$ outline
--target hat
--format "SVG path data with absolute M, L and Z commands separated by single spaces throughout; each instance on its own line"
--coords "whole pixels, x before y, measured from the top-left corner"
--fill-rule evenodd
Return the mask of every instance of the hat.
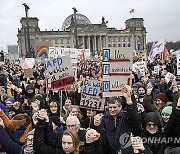
M 30 135 L 34 135 L 35 131 L 35 129 L 34 129 L 30 131 L 29 131 L 27 135 L 27 137 Z
M 60 125 L 60 120 L 58 116 L 54 116 L 50 117 L 51 121 L 57 126 L 59 127 Z
M 9 101 L 13 103 L 15 102 L 15 99 L 11 97 L 7 99 L 6 102 Z
M 180 85 L 180 81 L 177 81 L 177 85 Z
M 159 93 L 157 94 L 155 99 L 157 99 L 157 98 L 161 100 L 162 102 L 167 103 L 168 99 L 166 95 L 163 93 Z
M 172 107 L 171 106 L 168 106 L 164 107 L 161 113 L 161 114 L 166 113 L 170 115 L 171 115 L 172 111 Z
M 134 82 L 133 87 L 138 87 L 139 85 L 139 83 L 135 83 Z
M 155 112 L 149 112 L 145 114 L 145 123 L 147 124 L 149 122 L 153 122 L 157 124 L 158 126 L 162 126 L 158 116 Z
M 27 85 L 26 90 L 33 89 L 34 90 L 35 89 L 33 85 Z
M 16 115 L 11 119 L 12 124 L 15 126 L 19 126 L 19 127 L 24 125 L 26 122 L 27 121 L 26 116 L 27 115 L 21 113 Z

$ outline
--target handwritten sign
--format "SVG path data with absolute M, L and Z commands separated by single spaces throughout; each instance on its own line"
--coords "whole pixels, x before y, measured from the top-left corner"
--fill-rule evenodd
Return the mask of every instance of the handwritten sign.
M 69 56 L 65 56 L 63 57 L 53 58 L 49 60 L 46 61 L 46 67 L 48 76 L 48 80 L 50 80 L 51 84 L 52 85 L 48 84 L 50 85 L 52 89 L 61 89 L 68 86 L 73 84 L 75 80 L 72 67 L 71 61 Z
M 71 62 L 74 64 L 78 64 L 76 63 L 80 62 L 80 57 L 84 51 L 84 56 L 87 60 L 90 56 L 90 49 L 83 49 L 67 48 L 53 47 L 49 47 L 49 57 L 53 57 L 54 58 L 60 56 L 70 55 L 71 59 Z
M 33 76 L 33 72 L 31 68 L 27 69 L 24 69 L 24 76 L 27 78 L 32 78 Z
M 121 90 L 123 85 L 126 84 L 131 85 L 131 81 L 132 63 L 133 53 L 133 49 L 128 47 L 126 48 L 122 47 L 124 48 L 115 48 L 103 49 L 103 67 L 102 65 L 103 71 L 103 97 L 119 96 L 122 95 Z
M 89 109 L 98 110 L 103 110 L 104 108 L 104 104 L 105 100 L 103 99 L 102 98 L 102 92 L 101 90 L 102 82 L 97 80 L 85 80 L 83 84 L 81 96 L 80 107 Z
M 135 62 L 135 66 L 134 66 L 136 71 L 135 72 L 141 71 L 140 72 L 143 74 L 141 75 L 145 75 L 145 68 L 147 68 L 146 63 L 145 61 L 140 61 L 142 62 Z

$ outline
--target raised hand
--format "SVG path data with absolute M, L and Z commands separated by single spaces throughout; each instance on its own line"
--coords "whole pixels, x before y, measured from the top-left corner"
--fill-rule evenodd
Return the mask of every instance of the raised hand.
M 94 116 L 94 124 L 95 126 L 99 126 L 101 123 L 101 119 L 102 121 L 103 114 L 98 114 Z
M 97 130 L 92 129 L 88 129 L 90 130 L 87 130 L 86 135 L 86 143 L 91 143 L 99 139 L 100 135 L 101 134 L 96 131 Z
M 124 96 L 128 105 L 131 105 L 132 103 L 131 97 L 132 93 L 131 87 L 128 85 L 124 85 L 122 89 L 123 96 Z

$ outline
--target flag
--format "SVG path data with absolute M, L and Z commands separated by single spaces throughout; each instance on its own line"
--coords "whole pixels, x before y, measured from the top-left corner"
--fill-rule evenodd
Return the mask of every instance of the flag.
M 134 9 L 132 9 L 131 11 L 130 9 L 130 14 L 133 14 L 134 13 Z
M 165 45 L 166 43 L 164 39 L 160 39 L 156 44 L 154 42 L 151 49 L 151 50 L 149 54 L 148 59 L 150 62 L 153 62 L 153 60 L 157 53 L 158 54 L 163 53 L 165 48 Z
M 168 51 L 166 46 L 164 46 L 163 55 L 163 60 L 165 61 L 169 59 L 169 56 Z
M 120 32 L 122 33 L 129 33 L 130 32 L 130 28 L 125 28 L 125 29 Z
M 82 54 L 80 56 L 80 60 L 83 64 L 85 61 L 85 57 L 84 52 L 85 54 L 85 48 L 82 52 Z
M 84 46 L 82 42 L 79 46 L 79 49 L 84 49 Z
M 154 49 L 156 48 L 155 43 L 156 42 L 154 42 L 151 48 L 151 50 L 149 54 L 148 59 L 150 62 L 153 62 L 153 60 L 155 56 L 153 52 Z

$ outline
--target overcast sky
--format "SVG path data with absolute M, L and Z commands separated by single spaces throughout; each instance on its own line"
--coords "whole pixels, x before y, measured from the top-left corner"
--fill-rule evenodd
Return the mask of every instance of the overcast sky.
M 37 17 L 39 20 L 39 25 L 41 30 L 61 29 L 63 22 L 67 16 L 73 13 L 72 7 L 76 7 L 79 13 L 80 13 L 88 17 L 91 22 L 96 24 L 100 23 L 103 15 L 107 21 L 108 19 L 108 27 L 114 27 L 118 29 L 125 28 L 125 20 L 133 17 L 129 12 L 130 10 L 134 8 L 134 17 L 141 17 L 144 18 L 144 22 L 147 32 L 147 42 L 156 41 L 162 38 L 168 41 L 180 41 L 180 0 L 0 0 L 0 47 L 7 51 L 7 45 L 17 45 L 17 36 L 18 28 L 21 28 L 20 21 L 21 17 L 25 17 L 25 10 L 21 3 L 26 3 L 30 7 L 29 14 L 30 17 Z

